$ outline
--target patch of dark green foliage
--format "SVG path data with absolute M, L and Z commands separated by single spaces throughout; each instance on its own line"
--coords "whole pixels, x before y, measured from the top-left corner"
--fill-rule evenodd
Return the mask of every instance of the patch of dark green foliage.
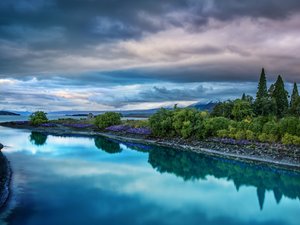
M 218 103 L 211 113 L 197 111 L 196 109 L 188 108 L 161 109 L 149 118 L 149 125 L 152 130 L 153 135 L 159 137 L 175 137 L 205 139 L 210 137 L 231 138 L 239 140 L 247 140 L 273 143 L 278 142 L 286 144 L 300 145 L 300 99 L 296 82 L 294 86 L 290 101 L 282 77 L 278 76 L 276 82 L 267 89 L 267 83 L 264 69 L 262 69 L 255 100 L 251 96 L 243 94 L 241 98 Z

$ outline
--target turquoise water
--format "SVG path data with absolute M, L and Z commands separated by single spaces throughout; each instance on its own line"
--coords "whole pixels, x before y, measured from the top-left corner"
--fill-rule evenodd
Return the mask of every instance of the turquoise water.
M 252 224 L 289 224 L 294 225 L 299 224 L 300 202 L 300 175 L 292 172 L 271 169 L 263 166 L 253 166 L 243 163 L 210 157 L 204 155 L 178 151 L 167 148 L 152 147 L 127 143 L 120 143 L 110 140 L 101 138 L 67 137 L 46 136 L 42 134 L 0 127 L 0 142 L 8 146 L 4 152 L 11 162 L 13 172 L 12 194 L 8 205 L 0 213 L 0 224 L 17 225 L 77 225 L 112 224 L 168 224 L 172 225 L 183 224 Z

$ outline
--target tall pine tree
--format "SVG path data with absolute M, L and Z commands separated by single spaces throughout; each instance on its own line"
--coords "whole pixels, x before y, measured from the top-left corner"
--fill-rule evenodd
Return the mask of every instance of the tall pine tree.
M 291 109 L 295 104 L 298 98 L 299 98 L 299 94 L 298 90 L 297 85 L 295 82 L 294 85 L 291 97 L 290 105 Z
M 267 90 L 267 84 L 265 72 L 264 68 L 262 68 L 262 69 L 259 81 L 258 88 L 256 95 L 256 98 L 254 104 L 254 111 L 257 116 L 266 116 L 274 114 L 275 108 L 275 104 L 273 100 L 270 97 Z
M 290 112 L 292 115 L 299 116 L 300 114 L 300 99 L 298 90 L 297 85 L 295 82 L 294 85 L 291 97 L 290 106 Z
M 279 75 L 274 85 L 274 90 L 272 96 L 274 99 L 276 103 L 276 107 L 277 111 L 276 115 L 279 117 L 283 117 L 286 112 L 287 112 L 289 103 L 288 102 L 288 94 L 284 87 L 284 83 L 282 77 Z
M 262 69 L 259 82 L 258 86 L 258 90 L 256 96 L 256 100 L 259 100 L 263 98 L 268 96 L 267 88 L 267 84 L 265 72 L 264 68 L 262 68 Z

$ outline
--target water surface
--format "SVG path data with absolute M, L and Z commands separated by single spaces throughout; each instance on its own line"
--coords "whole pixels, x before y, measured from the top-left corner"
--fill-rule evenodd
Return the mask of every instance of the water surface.
M 249 224 L 288 224 L 295 225 L 299 223 L 300 203 L 300 175 L 292 172 L 272 169 L 264 166 L 253 166 L 243 163 L 165 148 L 152 147 L 129 143 L 119 143 L 105 138 L 57 137 L 0 127 L 0 142 L 9 146 L 4 152 L 10 160 L 14 171 L 11 198 L 7 207 L 0 212 L 0 224 L 17 225 L 65 225 L 128 224 L 132 225 L 139 224 Z

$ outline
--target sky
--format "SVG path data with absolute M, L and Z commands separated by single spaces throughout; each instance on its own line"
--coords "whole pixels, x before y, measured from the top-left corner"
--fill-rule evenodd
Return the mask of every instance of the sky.
M 300 82 L 300 1 L 296 0 L 166 0 L 13 0 L 0 0 L 0 109 L 26 111 L 43 110 L 48 111 L 71 110 L 123 110 L 144 109 L 171 106 L 177 103 L 182 107 L 198 102 L 219 101 L 238 97 L 244 92 L 254 96 L 262 66 L 266 69 L 269 85 L 281 73 L 289 88 L 292 82 Z

